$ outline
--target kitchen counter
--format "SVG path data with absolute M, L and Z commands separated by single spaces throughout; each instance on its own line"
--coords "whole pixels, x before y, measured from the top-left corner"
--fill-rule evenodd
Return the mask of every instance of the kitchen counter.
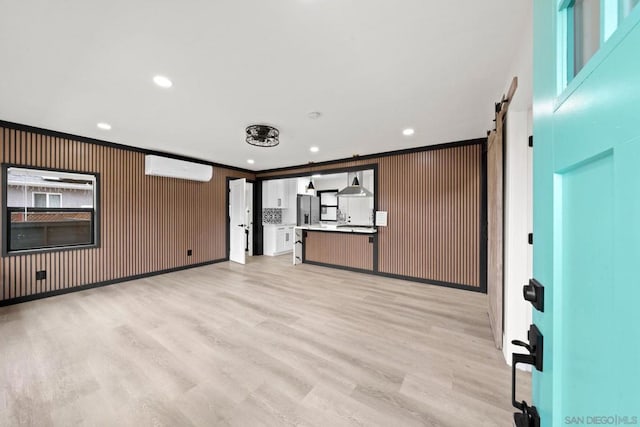
M 312 225 L 310 226 L 296 226 L 295 229 L 314 231 L 337 232 L 348 233 L 352 233 L 373 234 L 377 233 L 377 229 L 373 227 L 342 226 L 326 225 Z

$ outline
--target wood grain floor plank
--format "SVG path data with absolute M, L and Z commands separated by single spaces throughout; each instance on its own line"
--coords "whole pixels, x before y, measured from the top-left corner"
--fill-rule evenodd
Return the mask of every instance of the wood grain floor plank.
M 486 313 L 486 295 L 308 265 L 290 266 L 290 256 L 250 258 L 247 265 L 223 263 L 7 307 L 0 309 L 0 425 L 23 425 L 222 426 L 273 425 L 320 426 L 410 426 L 511 425 L 510 370 L 494 346 Z M 530 375 L 519 374 L 520 397 L 529 400 Z

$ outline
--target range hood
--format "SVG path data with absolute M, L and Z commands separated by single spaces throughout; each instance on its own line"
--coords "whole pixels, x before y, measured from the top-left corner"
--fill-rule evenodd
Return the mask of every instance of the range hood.
M 337 197 L 373 197 L 372 193 L 361 185 L 357 175 L 356 175 L 353 180 L 351 185 L 345 188 L 337 193 Z

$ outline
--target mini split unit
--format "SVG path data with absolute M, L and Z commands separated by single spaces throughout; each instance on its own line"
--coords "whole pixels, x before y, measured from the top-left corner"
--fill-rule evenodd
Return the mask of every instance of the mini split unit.
M 166 177 L 205 182 L 210 181 L 213 175 L 213 170 L 212 166 L 203 164 L 174 159 L 155 155 L 145 155 L 145 175 Z

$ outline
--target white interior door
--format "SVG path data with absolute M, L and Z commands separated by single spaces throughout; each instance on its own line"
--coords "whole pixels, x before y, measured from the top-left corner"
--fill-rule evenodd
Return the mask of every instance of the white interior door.
M 246 213 L 247 209 L 246 202 L 246 179 L 237 179 L 230 181 L 229 185 L 230 189 L 229 202 L 230 232 L 230 240 L 229 244 L 230 250 L 230 260 L 242 264 L 246 264 L 246 245 L 247 239 L 246 230 L 248 230 L 248 225 L 246 221 Z

